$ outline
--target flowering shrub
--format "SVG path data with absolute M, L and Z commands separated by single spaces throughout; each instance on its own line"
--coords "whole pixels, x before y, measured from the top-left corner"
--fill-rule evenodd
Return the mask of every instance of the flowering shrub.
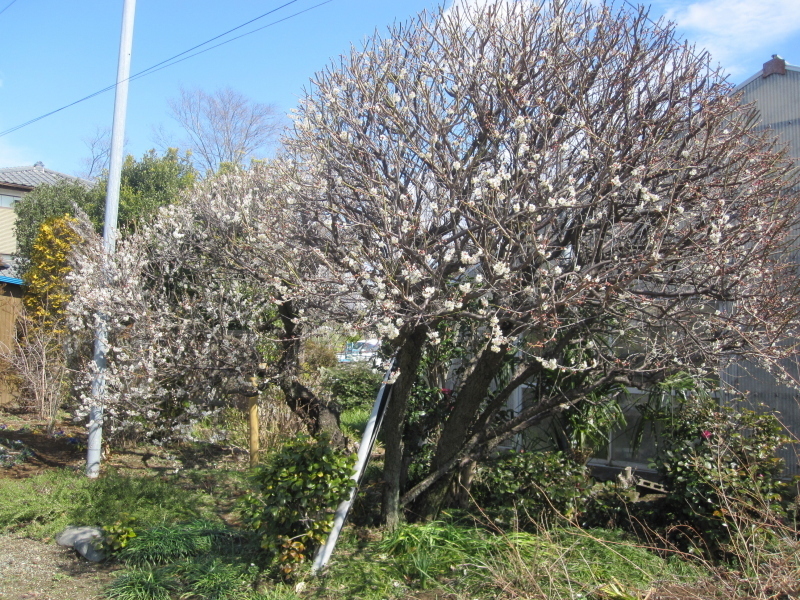
M 470 3 L 436 14 L 425 14 L 368 41 L 317 75 L 296 111 L 286 147 L 304 162 L 286 174 L 295 180 L 297 207 L 307 221 L 303 242 L 325 256 L 331 271 L 345 272 L 386 344 L 398 349 L 398 363 L 404 362 L 386 418 L 386 457 L 387 505 L 407 505 L 477 454 L 489 454 L 499 442 L 615 384 L 628 387 L 674 366 L 701 373 L 717 360 L 742 353 L 760 363 L 773 361 L 789 349 L 773 342 L 795 327 L 799 305 L 796 267 L 780 258 L 799 214 L 789 163 L 767 149 L 773 145 L 718 71 L 676 41 L 669 27 L 653 27 L 644 10 L 571 1 L 554 3 L 516 2 Z M 428 476 L 395 502 L 403 471 L 402 433 L 404 410 L 410 404 L 416 357 L 435 343 L 442 321 L 473 330 L 460 341 L 470 359 L 452 392 L 453 408 L 444 418 Z M 555 385 L 537 388 L 538 400 L 500 425 L 494 418 L 512 389 L 546 370 Z M 512 348 L 515 371 L 502 388 L 494 386 Z M 589 360 L 568 361 L 567 346 Z M 722 300 L 726 310 L 708 311 L 709 306 Z
M 776 456 L 776 451 L 788 441 L 783 427 L 776 417 L 768 412 L 759 413 L 737 405 L 723 406 L 699 387 L 693 393 L 676 396 L 673 406 L 651 415 L 663 425 L 663 445 L 653 465 L 664 475 L 664 482 L 668 489 L 667 510 L 669 522 L 686 524 L 684 542 L 691 541 L 694 548 L 699 542 L 716 553 L 728 543 L 736 532 L 756 527 L 765 535 L 784 513 L 783 502 L 787 485 L 779 479 L 785 462 Z
M 298 384 L 300 347 L 317 321 L 316 300 L 309 290 L 317 291 L 331 309 L 337 307 L 335 283 L 305 286 L 303 269 L 316 270 L 313 260 L 301 262 L 289 235 L 290 207 L 271 171 L 265 167 L 210 179 L 193 191 L 191 202 L 163 207 L 152 221 L 141 223 L 136 233 L 119 241 L 115 255 L 107 258 L 88 224 L 81 224 L 89 241 L 72 257 L 75 267 L 70 279 L 74 299 L 69 306 L 69 323 L 75 334 L 94 330 L 99 315 L 105 315 L 108 335 L 105 408 L 108 433 L 134 431 L 154 441 L 191 438 L 195 424 L 217 414 L 236 394 L 257 395 L 273 384 L 282 389 L 291 408 L 309 422 L 326 408 L 320 401 L 311 407 L 311 391 Z M 91 380 L 97 365 L 89 363 L 79 383 L 82 401 L 77 417 L 85 416 L 91 403 Z
M 46 326 L 53 327 L 63 320 L 67 305 L 71 298 L 66 277 L 72 269 L 67 260 L 72 247 L 81 240 L 74 227 L 76 220 L 68 216 L 46 220 L 41 226 L 33 244 L 30 259 L 30 266 L 25 275 L 26 290 L 24 301 L 28 316 Z

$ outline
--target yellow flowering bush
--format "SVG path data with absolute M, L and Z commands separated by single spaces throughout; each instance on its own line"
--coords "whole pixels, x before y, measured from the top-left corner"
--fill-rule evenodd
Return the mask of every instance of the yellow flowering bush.
M 58 328 L 70 298 L 66 277 L 71 269 L 68 260 L 69 252 L 81 239 L 73 227 L 75 219 L 66 215 L 45 221 L 41 226 L 32 248 L 30 267 L 25 275 L 26 293 L 23 301 L 29 316 L 41 325 Z

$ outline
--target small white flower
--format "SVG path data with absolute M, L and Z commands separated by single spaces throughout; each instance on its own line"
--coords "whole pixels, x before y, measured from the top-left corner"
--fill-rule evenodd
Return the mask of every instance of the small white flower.
M 493 267 L 493 271 L 497 276 L 501 277 L 510 272 L 509 266 L 505 263 L 499 262 L 501 263 L 496 263 Z
M 557 362 L 554 358 L 545 360 L 540 358 L 538 359 L 540 363 L 545 369 L 550 370 L 555 370 L 558 366 Z

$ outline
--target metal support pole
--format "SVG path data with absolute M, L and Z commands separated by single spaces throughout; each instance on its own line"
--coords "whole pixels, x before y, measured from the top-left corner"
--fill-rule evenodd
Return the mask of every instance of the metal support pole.
M 360 480 L 364 472 L 379 431 L 392 388 L 391 377 L 394 366 L 394 358 L 390 363 L 365 428 L 359 448 L 353 478 L 354 484 L 347 499 L 338 506 L 334 516 L 334 523 L 324 545 L 319 548 L 315 555 L 311 570 L 313 575 L 318 574 L 327 564 L 332 554 L 348 513 L 353 503 Z
M 135 6 L 136 0 L 124 0 L 113 121 L 109 173 L 107 187 L 103 236 L 104 242 L 104 262 L 115 252 L 120 183 L 123 160 L 125 128 L 132 47 Z M 91 478 L 95 478 L 99 475 L 102 445 L 103 408 L 105 392 L 106 349 L 107 341 L 106 317 L 99 314 L 94 350 L 94 361 L 97 369 L 91 387 L 93 402 L 90 412 L 88 428 L 87 458 L 86 475 Z

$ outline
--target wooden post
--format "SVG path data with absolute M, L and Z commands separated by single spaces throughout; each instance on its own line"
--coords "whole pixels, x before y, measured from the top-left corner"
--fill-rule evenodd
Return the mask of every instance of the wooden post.
M 259 459 L 259 423 L 258 400 L 258 396 L 253 396 L 248 399 L 249 425 L 249 444 L 250 464 L 251 468 L 257 466 Z

